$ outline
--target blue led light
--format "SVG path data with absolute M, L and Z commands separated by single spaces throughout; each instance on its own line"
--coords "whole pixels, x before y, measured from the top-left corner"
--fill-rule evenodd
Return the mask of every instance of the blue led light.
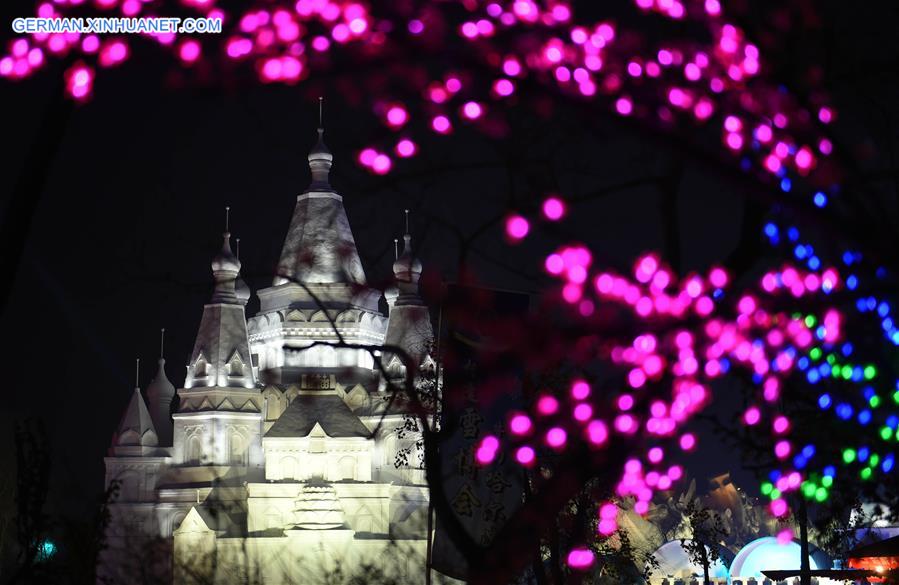
M 821 192 L 817 192 L 814 196 L 813 200 L 815 205 L 820 208 L 824 207 L 827 203 L 827 196 Z
M 778 229 L 775 224 L 768 222 L 764 227 L 764 233 L 770 238 L 775 238 L 778 234 Z
M 818 404 L 821 409 L 826 409 L 830 407 L 832 403 L 832 400 L 829 394 L 825 393 L 820 396 L 818 400 Z M 814 370 L 811 371 L 814 372 Z
M 871 420 L 872 416 L 870 410 L 862 410 L 858 415 L 858 422 L 863 425 L 867 425 Z
M 809 268 L 813 270 L 817 270 L 819 269 L 821 264 L 820 260 L 817 256 L 813 256 L 811 257 L 810 257 L 807 264 L 808 264 Z
M 798 240 L 800 234 L 798 229 L 794 227 L 790 227 L 788 230 L 788 236 L 789 240 L 794 242 Z
M 851 355 L 853 351 L 853 345 L 849 342 L 845 342 L 842 346 L 841 350 L 843 354 L 843 355 L 847 357 Z
M 807 256 L 807 252 L 805 246 L 799 243 L 794 250 L 794 254 L 797 259 L 803 259 Z
M 852 252 L 847 250 L 843 253 L 842 258 L 843 262 L 848 266 L 852 264 L 854 262 L 854 258 Z
M 893 453 L 886 456 L 882 462 L 881 467 L 884 472 L 890 472 L 893 468 L 895 463 Z
M 876 393 L 874 389 L 870 386 L 866 386 L 863 390 L 863 395 L 866 400 L 870 400 L 875 394 Z
M 797 367 L 802 371 L 806 370 L 809 364 L 809 360 L 807 357 L 803 356 L 797 362 Z
M 807 380 L 812 384 L 816 384 L 820 379 L 820 375 L 817 369 L 810 369 L 807 374 Z
M 867 300 L 867 308 L 872 311 L 874 310 L 877 304 L 876 298 L 872 297 L 868 297 Z
M 881 317 L 885 317 L 889 314 L 890 310 L 889 304 L 885 301 L 882 301 L 877 307 L 877 312 Z
M 808 462 L 806 458 L 801 455 L 796 455 L 793 459 L 793 464 L 796 469 L 804 469 Z
M 848 420 L 852 416 L 853 412 L 851 405 L 844 403 L 840 403 L 836 408 L 836 412 L 838 417 L 844 420 Z
M 857 450 L 857 457 L 859 461 L 863 462 L 867 460 L 870 452 L 868 448 L 867 447 L 863 447 Z
M 895 415 L 891 415 L 886 419 L 885 423 L 889 428 L 894 429 L 899 425 L 899 418 Z
M 776 483 L 780 478 L 782 475 L 780 471 L 778 470 L 773 470 L 769 472 L 769 478 L 771 481 Z
M 830 466 L 826 466 L 823 470 L 823 474 L 826 476 L 830 477 L 834 477 L 836 474 L 836 470 L 835 466 L 829 465 Z
M 803 448 L 802 453 L 803 457 L 807 458 L 811 458 L 815 453 L 815 449 L 814 445 L 808 444 L 810 445 L 807 445 Z
M 787 192 L 791 191 L 791 182 L 789 178 L 783 178 L 780 183 L 780 187 L 782 191 Z

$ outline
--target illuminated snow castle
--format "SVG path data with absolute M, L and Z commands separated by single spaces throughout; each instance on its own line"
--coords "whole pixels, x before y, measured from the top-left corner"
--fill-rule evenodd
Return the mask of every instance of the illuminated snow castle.
M 256 291 L 261 310 L 249 319 L 244 310 L 251 293 L 240 276 L 241 263 L 233 253 L 227 232 L 221 250 L 211 261 L 214 291 L 205 306 L 182 388 L 176 390 L 166 376 L 164 358 L 144 397 L 136 387 L 115 435 L 106 462 L 106 482 L 121 481 L 120 495 L 112 505 L 108 548 L 100 572 L 123 582 L 137 582 L 134 571 L 161 572 L 176 583 L 315 583 L 339 563 L 345 574 L 372 562 L 407 583 L 424 581 L 428 494 L 414 434 L 396 432 L 406 421 L 403 410 L 390 400 L 387 379 L 402 379 L 406 369 L 396 355 L 382 355 L 385 376 L 367 346 L 400 346 L 418 363 L 422 372 L 434 371 L 429 351 L 433 336 L 429 314 L 417 291 L 422 264 L 412 256 L 410 236 L 393 267 L 395 283 L 386 293 L 387 317 L 379 309 L 382 292 L 368 287 L 341 197 L 328 183 L 332 157 L 320 136 L 308 159 L 313 181 L 297 199 L 272 286 Z M 409 453 L 404 465 L 397 466 L 399 452 Z

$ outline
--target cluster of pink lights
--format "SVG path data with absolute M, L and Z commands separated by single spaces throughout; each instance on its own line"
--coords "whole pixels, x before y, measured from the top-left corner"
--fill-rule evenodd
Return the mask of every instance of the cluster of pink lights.
M 746 40 L 746 34 L 723 14 L 719 1 L 633 0 L 641 10 L 702 25 L 709 31 L 708 40 L 674 40 L 642 38 L 638 48 L 624 39 L 646 37 L 638 30 L 622 30 L 613 20 L 580 23 L 567 2 L 460 0 L 467 16 L 457 23 L 450 22 L 454 2 L 427 2 L 403 17 L 374 3 L 340 0 L 282 0 L 228 14 L 211 0 L 179 0 L 189 14 L 223 19 L 226 34 L 214 38 L 154 34 L 151 41 L 170 50 L 183 66 L 190 67 L 205 59 L 222 59 L 234 63 L 250 63 L 262 83 L 298 83 L 333 66 L 338 51 L 363 60 L 409 52 L 408 46 L 442 55 L 472 53 L 458 62 L 444 63 L 445 71 L 434 78 L 412 64 L 398 65 L 395 73 L 385 73 L 367 100 L 390 129 L 407 134 L 401 140 L 369 147 L 382 154 L 392 149 L 400 159 L 418 153 L 413 134 L 426 129 L 438 135 L 449 135 L 462 122 L 492 134 L 502 125 L 503 111 L 488 104 L 514 98 L 522 81 L 530 80 L 562 94 L 589 100 L 596 99 L 620 116 L 639 116 L 669 127 L 680 116 L 702 125 L 718 117 L 724 147 L 755 159 L 760 168 L 779 175 L 789 169 L 803 175 L 810 173 L 833 148 L 829 140 L 818 133 L 812 123 L 830 124 L 836 116 L 829 106 L 818 103 L 816 112 L 806 112 L 783 94 L 776 83 L 764 80 L 760 49 Z M 117 66 L 130 58 L 132 38 L 69 34 L 34 34 L 12 40 L 0 61 L 0 76 L 20 80 L 45 67 L 48 58 L 74 54 L 82 60 L 75 67 L 90 74 L 89 86 L 67 84 L 68 94 L 81 101 L 90 97 L 95 69 Z M 101 15 L 152 16 L 155 3 L 141 0 L 48 0 L 38 5 L 37 15 L 55 18 L 89 6 Z M 424 99 L 413 106 L 389 97 L 408 90 L 411 83 Z M 377 166 L 365 165 L 375 173 L 387 173 L 394 168 L 381 158 Z M 463 51 L 448 51 L 457 44 Z M 483 72 L 470 64 L 478 61 Z
M 759 399 L 743 412 L 743 423 L 754 428 L 766 420 L 773 439 L 773 455 L 786 466 L 795 449 L 789 438 L 792 428 L 791 420 L 776 409 L 785 378 L 792 373 L 801 354 L 810 350 L 817 338 L 834 343 L 843 337 L 841 312 L 825 307 L 821 321 L 814 330 L 797 314 L 766 309 L 777 301 L 838 290 L 842 283 L 837 269 L 828 266 L 812 272 L 789 265 L 761 276 L 756 291 L 733 292 L 730 275 L 723 268 L 713 267 L 705 273 L 679 277 L 653 253 L 638 258 L 629 277 L 593 268 L 593 255 L 585 245 L 567 245 L 547 255 L 543 264 L 547 273 L 561 281 L 561 300 L 588 318 L 599 304 L 618 307 L 646 329 L 626 343 L 607 341 L 597 356 L 621 369 L 624 378 L 616 391 L 597 393 L 586 379 L 572 379 L 564 395 L 547 390 L 536 395 L 532 412 L 515 412 L 508 418 L 506 446 L 494 435 L 483 437 L 476 455 L 479 464 L 491 464 L 503 448 L 513 451 L 519 465 L 536 466 L 542 453 L 562 452 L 573 439 L 601 450 L 614 439 L 646 446 L 642 456 L 626 460 L 617 485 L 617 497 L 634 499 L 634 511 L 645 515 L 656 491 L 667 491 L 684 475 L 681 467 L 668 459 L 679 451 L 689 451 L 697 447 L 697 437 L 683 426 L 713 398 L 710 382 L 735 367 L 747 371 L 758 379 Z M 617 530 L 615 505 L 609 501 L 600 507 L 599 532 L 606 536 Z M 783 495 L 800 488 L 804 477 L 800 471 L 787 468 L 775 486 Z M 520 240 L 529 234 L 527 217 L 510 216 L 505 229 L 510 240 Z M 555 218 L 566 205 L 557 195 L 546 199 L 541 209 L 545 219 Z M 774 499 L 770 511 L 779 518 L 788 512 L 786 499 Z

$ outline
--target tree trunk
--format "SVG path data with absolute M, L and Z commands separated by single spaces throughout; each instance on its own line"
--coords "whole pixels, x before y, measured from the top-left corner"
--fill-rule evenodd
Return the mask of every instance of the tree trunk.
M 800 574 L 800 585 L 811 585 L 810 567 L 809 558 L 808 525 L 806 501 L 801 495 L 799 498 L 798 520 L 800 529 L 800 553 L 801 557 Z
M 704 544 L 701 548 L 701 555 L 703 570 L 703 575 L 704 579 L 703 581 L 703 585 L 710 585 L 709 568 L 709 561 L 707 552 Z

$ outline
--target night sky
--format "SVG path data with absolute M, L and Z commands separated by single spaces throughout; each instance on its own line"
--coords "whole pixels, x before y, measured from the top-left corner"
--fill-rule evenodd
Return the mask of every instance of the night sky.
M 434 139 L 429 154 L 384 179 L 362 172 L 352 161 L 367 139 L 383 131 L 328 79 L 292 87 L 266 87 L 244 81 L 225 88 L 185 78 L 168 60 L 150 53 L 142 64 L 100 74 L 94 100 L 74 111 L 46 181 L 26 242 L 10 300 L 2 315 L 4 392 L 0 416 L 0 457 L 12 457 L 12 421 L 31 416 L 42 418 L 51 437 L 55 478 L 51 503 L 77 513 L 103 486 L 103 457 L 133 388 L 134 358 L 142 358 L 141 387 L 155 374 L 159 328 L 166 327 L 167 373 L 177 387 L 183 383 L 184 365 L 211 286 L 209 262 L 220 246 L 226 204 L 232 206 L 232 235 L 240 237 L 243 275 L 253 290 L 269 285 L 296 197 L 310 181 L 305 156 L 314 141 L 317 122 L 316 95 L 325 95 L 326 140 L 335 157 L 331 183 L 341 192 L 369 281 L 381 286 L 390 273 L 394 238 L 402 235 L 403 208 L 410 208 L 413 242 L 427 269 L 450 282 L 457 278 L 462 238 L 483 230 L 470 244 L 466 263 L 483 285 L 531 293 L 542 287 L 538 252 L 559 239 L 585 240 L 610 263 L 626 266 L 639 252 L 663 248 L 672 238 L 663 220 L 662 192 L 649 178 L 666 174 L 675 160 L 685 166 L 674 207 L 682 270 L 701 269 L 732 251 L 739 236 L 746 192 L 735 173 L 680 154 L 675 146 L 580 108 L 558 109 L 545 119 L 519 117 L 514 136 L 496 140 L 464 129 L 450 138 Z M 20 84 L 0 83 L 4 114 L 2 135 L 6 153 L 0 160 L 4 187 L 12 186 L 34 141 L 37 123 L 55 91 L 52 75 L 46 74 Z M 847 70 L 874 51 L 895 69 L 899 50 L 888 38 L 895 33 L 895 11 L 853 7 L 832 34 L 846 50 L 832 67 Z M 563 231 L 539 236 L 514 249 L 505 244 L 497 219 L 511 206 L 533 204 L 534 194 L 555 187 L 569 200 L 583 199 Z M 843 132 L 868 135 L 872 122 L 865 110 L 866 99 L 897 104 L 895 83 L 875 80 L 866 85 L 866 94 L 843 94 Z M 731 468 L 733 457 L 726 453 L 705 457 L 691 471 L 699 477 Z M 895 138 L 896 126 L 886 126 L 871 142 Z M 254 312 L 259 302 L 252 299 L 247 312 Z M 729 404 L 717 407 L 727 417 Z

